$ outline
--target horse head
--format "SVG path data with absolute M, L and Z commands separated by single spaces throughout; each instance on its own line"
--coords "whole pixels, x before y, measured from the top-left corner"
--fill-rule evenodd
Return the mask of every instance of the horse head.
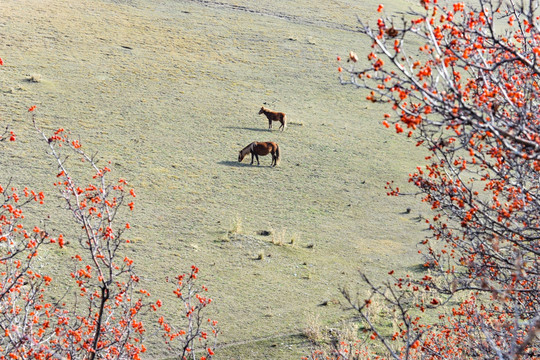
M 241 152 L 240 150 L 238 158 L 238 162 L 242 162 L 242 161 L 245 156 L 245 155 L 242 154 L 242 150 Z
M 264 113 L 265 110 L 264 106 L 262 106 L 258 114 L 259 114 L 259 115 Z

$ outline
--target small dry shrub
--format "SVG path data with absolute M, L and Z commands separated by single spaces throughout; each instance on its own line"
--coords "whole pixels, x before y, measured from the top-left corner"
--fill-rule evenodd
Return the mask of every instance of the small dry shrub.
M 308 340 L 315 344 L 320 344 L 326 340 L 326 335 L 325 337 L 326 329 L 322 325 L 318 314 L 308 314 L 306 321 L 306 325 L 303 330 L 303 334 L 305 335 Z
M 297 233 L 293 233 L 291 236 L 289 243 L 291 245 L 295 245 L 293 244 L 297 243 L 298 239 L 299 239 L 299 235 Z
M 280 231 L 272 231 L 272 244 L 280 246 L 283 246 L 285 242 L 286 230 L 284 229 Z
M 27 79 L 30 82 L 38 83 L 41 82 L 42 78 L 43 77 L 39 74 L 30 74 Z
M 286 244 L 293 245 L 297 242 L 299 236 L 295 233 L 289 236 L 287 233 L 286 229 L 283 229 L 279 231 L 274 231 L 273 229 L 271 233 L 272 237 L 271 243 L 275 245 L 282 246 Z
M 242 220 L 240 217 L 241 216 L 237 216 L 231 223 L 228 233 L 229 234 L 237 234 L 241 233 L 243 229 Z

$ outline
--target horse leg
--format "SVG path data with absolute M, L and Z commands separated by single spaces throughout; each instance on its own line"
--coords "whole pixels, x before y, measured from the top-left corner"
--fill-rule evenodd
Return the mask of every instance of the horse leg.
M 255 156 L 257 161 L 257 165 L 260 165 L 259 158 L 258 154 L 255 153 Z
M 269 130 L 273 129 L 272 128 L 272 121 L 273 120 L 269 119 Z
M 250 165 L 253 165 L 254 159 L 254 154 L 255 153 L 251 152 L 251 161 Z
M 281 125 L 279 128 L 279 130 L 283 131 L 284 129 L 284 122 L 285 121 L 281 120 L 280 119 Z
M 271 167 L 275 167 L 277 162 L 275 152 L 272 152 L 272 160 Z

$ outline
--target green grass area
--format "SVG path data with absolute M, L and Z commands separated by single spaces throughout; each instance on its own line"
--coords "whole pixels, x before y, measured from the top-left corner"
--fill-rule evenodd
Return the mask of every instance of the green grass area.
M 375 19 L 378 1 L 274 1 L 268 4 L 257 1 L 115 1 L 5 0 L 0 8 L 0 55 L 6 64 L 0 68 L 0 114 L 3 124 L 9 123 L 18 136 L 15 143 L 1 143 L 2 183 L 12 176 L 14 182 L 47 191 L 49 207 L 37 213 L 36 218 L 49 216 L 49 229 L 73 235 L 72 223 L 51 185 L 57 170 L 39 145 L 26 110 L 36 104 L 38 121 L 46 130 L 64 127 L 80 138 L 86 150 L 111 163 L 114 176 L 128 179 L 137 192 L 135 213 L 126 218 L 132 225 L 129 256 L 133 257 L 146 287 L 164 300 L 165 317 L 179 316 L 164 278 L 174 276 L 197 264 L 214 300 L 209 315 L 221 322 L 223 349 L 219 359 L 248 358 L 294 359 L 310 348 L 300 336 L 311 314 L 318 314 L 322 324 L 332 325 L 349 316 L 340 306 L 318 306 L 326 300 L 341 300 L 338 286 L 358 287 L 358 268 L 379 279 L 391 269 L 405 270 L 420 263 L 415 245 L 424 235 L 424 224 L 415 221 L 423 209 L 417 198 L 385 196 L 385 181 L 394 180 L 406 187 L 407 176 L 423 158 L 412 142 L 381 126 L 384 109 L 366 101 L 363 91 L 339 85 L 336 56 L 355 50 L 364 62 L 371 45 L 355 31 L 357 14 Z M 270 168 L 270 157 L 261 157 L 261 167 L 237 162 L 238 151 L 253 141 L 276 141 L 283 151 L 279 167 Z M 287 113 L 290 123 L 285 132 L 267 131 L 267 120 L 256 113 L 265 101 L 269 108 Z M 387 5 L 403 10 L 417 3 L 405 1 L 386 1 Z M 241 223 L 237 236 L 228 237 L 227 232 Z M 148 352 L 163 355 L 154 342 Z M 47 256 L 60 260 L 64 253 L 60 251 Z M 275 235 L 258 235 L 265 230 Z

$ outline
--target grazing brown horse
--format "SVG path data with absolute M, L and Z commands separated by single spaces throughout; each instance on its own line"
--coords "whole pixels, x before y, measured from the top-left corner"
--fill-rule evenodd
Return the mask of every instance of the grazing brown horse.
M 280 159 L 280 152 L 278 144 L 274 142 L 252 142 L 239 152 L 238 161 L 241 162 L 248 153 L 251 153 L 251 165 L 253 165 L 254 159 L 255 157 L 259 166 L 260 164 L 258 156 L 260 155 L 263 156 L 268 155 L 270 152 L 272 156 L 272 161 L 271 166 L 275 166 L 279 163 Z
M 286 126 L 286 124 L 287 118 L 285 113 L 281 112 L 276 112 L 266 108 L 262 106 L 259 112 L 259 116 L 261 114 L 265 114 L 268 119 L 269 123 L 269 129 L 272 129 L 272 122 L 275 121 L 279 121 L 282 125 L 278 128 L 283 131 Z

